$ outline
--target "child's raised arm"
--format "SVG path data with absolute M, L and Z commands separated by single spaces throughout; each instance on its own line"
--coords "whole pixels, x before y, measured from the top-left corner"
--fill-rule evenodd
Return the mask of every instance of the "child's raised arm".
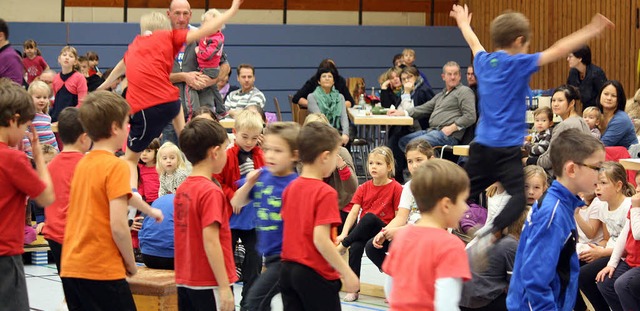
M 53 203 L 55 199 L 55 194 L 51 177 L 48 170 L 43 158 L 42 151 L 40 145 L 38 135 L 35 126 L 31 125 L 31 134 L 29 138 L 31 142 L 33 155 L 36 166 L 36 170 L 40 179 L 42 180 L 46 187 L 44 191 L 40 195 L 34 199 L 38 204 L 45 207 Z
M 613 28 L 614 24 L 604 16 L 600 14 L 596 14 L 590 23 L 579 30 L 557 41 L 553 45 L 542 52 L 538 62 L 538 66 L 542 66 L 565 57 L 570 53 L 584 45 L 591 39 L 598 36 L 607 28 Z
M 214 19 L 210 22 L 198 29 L 192 30 L 187 33 L 186 42 L 190 43 L 215 33 L 219 30 L 226 21 L 236 14 L 240 6 L 244 0 L 233 0 L 231 7 L 222 14 Z
M 235 192 L 233 197 L 230 202 L 233 208 L 233 212 L 236 214 L 240 213 L 243 206 L 245 206 L 250 203 L 250 193 L 258 179 L 261 173 L 261 169 L 257 169 L 252 171 L 248 173 L 246 179 L 245 184 L 241 187 Z
M 469 11 L 467 5 L 462 6 L 455 4 L 450 12 L 450 17 L 456 19 L 457 24 L 461 31 L 467 43 L 471 49 L 474 57 L 477 53 L 485 50 L 476 35 L 473 31 L 470 25 L 472 15 Z
M 97 89 L 98 90 L 104 90 L 120 77 L 125 74 L 126 68 L 123 58 L 118 63 L 112 70 L 111 74 L 108 77 Z

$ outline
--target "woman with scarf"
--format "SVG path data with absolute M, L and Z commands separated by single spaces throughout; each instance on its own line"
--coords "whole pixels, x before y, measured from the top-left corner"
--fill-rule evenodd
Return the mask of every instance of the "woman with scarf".
M 316 79 L 319 84 L 314 91 L 307 96 L 308 106 L 309 113 L 321 113 L 325 115 L 329 121 L 330 125 L 337 129 L 342 135 L 342 144 L 345 145 L 349 142 L 349 121 L 346 109 L 345 100 L 344 96 L 337 91 L 334 86 L 335 81 L 332 71 L 328 68 L 322 68 L 317 71 Z

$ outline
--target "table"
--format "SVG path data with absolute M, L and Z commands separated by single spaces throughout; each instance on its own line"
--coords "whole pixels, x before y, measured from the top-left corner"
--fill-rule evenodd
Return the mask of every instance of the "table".
M 349 108 L 349 114 L 354 124 L 362 129 L 361 133 L 365 133 L 365 138 L 370 139 L 370 145 L 374 147 L 386 145 L 388 138 L 389 126 L 412 126 L 414 123 L 413 117 L 405 116 L 369 115 L 365 115 L 363 110 L 353 108 Z M 381 127 L 385 126 L 384 135 L 383 137 Z
M 640 170 L 640 159 L 634 158 L 630 158 L 632 159 L 620 159 L 619 162 L 626 170 L 630 170 L 635 171 Z
M 454 145 L 453 148 L 453 153 L 454 155 L 463 156 L 469 156 L 469 145 Z
M 235 120 L 231 118 L 226 118 L 219 120 L 219 123 L 226 129 L 233 129 L 235 125 Z

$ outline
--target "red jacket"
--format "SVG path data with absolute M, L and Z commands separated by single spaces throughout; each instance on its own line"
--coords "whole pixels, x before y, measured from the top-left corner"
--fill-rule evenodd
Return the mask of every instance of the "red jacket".
M 222 189 L 228 200 L 232 199 L 235 192 L 238 188 L 236 182 L 241 179 L 238 160 L 238 155 L 240 151 L 240 147 L 236 144 L 227 150 L 227 161 L 224 168 L 220 174 L 214 174 L 214 178 L 218 180 L 222 186 Z M 255 169 L 262 168 L 265 164 L 264 154 L 260 147 L 257 146 L 252 149 L 252 160 L 253 160 Z

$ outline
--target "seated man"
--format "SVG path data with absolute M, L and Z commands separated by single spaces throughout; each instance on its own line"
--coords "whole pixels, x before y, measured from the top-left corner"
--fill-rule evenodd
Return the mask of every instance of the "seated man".
M 254 86 L 255 80 L 255 71 L 253 66 L 249 64 L 240 64 L 237 69 L 237 78 L 242 88 L 229 93 L 228 94 L 225 101 L 225 107 L 231 116 L 233 117 L 243 109 L 248 106 L 255 105 L 259 106 L 264 109 L 266 99 L 263 93 Z
M 433 98 L 424 104 L 404 111 L 396 110 L 389 110 L 388 115 L 407 115 L 417 119 L 423 118 L 430 114 L 429 123 L 429 129 L 417 131 L 401 138 L 399 142 L 400 149 L 404 150 L 407 144 L 412 140 L 418 138 L 422 138 L 426 140 L 433 146 L 454 145 L 458 144 L 463 135 L 466 128 L 474 124 L 476 120 L 475 97 L 473 91 L 468 87 L 460 84 L 461 77 L 460 72 L 460 67 L 456 62 L 450 61 L 444 65 L 443 69 L 442 78 L 445 83 L 445 88 Z

